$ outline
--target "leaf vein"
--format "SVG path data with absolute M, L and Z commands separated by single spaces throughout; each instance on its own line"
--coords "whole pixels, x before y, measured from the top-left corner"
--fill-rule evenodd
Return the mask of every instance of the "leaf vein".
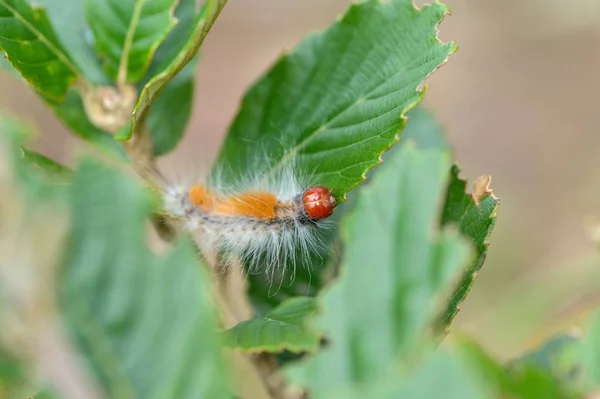
M 36 28 L 31 24 L 15 9 L 7 4 L 5 0 L 0 0 L 0 5 L 2 5 L 20 22 L 35 36 L 53 52 L 75 75 L 79 77 L 79 73 L 77 69 L 63 53 L 52 43 Z

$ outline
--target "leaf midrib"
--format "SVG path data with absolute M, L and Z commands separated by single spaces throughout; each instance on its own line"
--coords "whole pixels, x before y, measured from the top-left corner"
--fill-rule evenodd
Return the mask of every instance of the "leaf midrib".
M 127 79 L 127 73 L 129 57 L 131 50 L 136 29 L 139 25 L 141 13 L 146 2 L 146 0 L 138 0 L 135 4 L 133 13 L 126 34 L 118 70 L 117 81 L 120 86 L 125 84 Z
M 264 175 L 269 176 L 283 166 L 291 159 L 295 158 L 298 152 L 323 131 L 327 131 L 336 120 L 357 105 L 367 100 L 370 100 L 370 96 L 391 80 L 403 73 L 407 73 L 412 70 L 415 66 L 414 64 L 411 68 L 403 68 L 397 72 L 385 79 L 375 87 L 366 93 L 349 105 L 335 114 L 326 122 L 313 131 L 282 156 L 280 160 L 267 169 Z M 400 112 L 399 119 L 397 120 L 401 121 L 401 118 L 417 104 L 413 104 Z M 448 46 L 451 52 L 455 46 L 454 42 L 450 42 L 442 44 L 441 48 Z M 420 93 L 423 91 L 415 90 L 415 95 Z M 410 84 L 408 84 L 402 88 L 407 88 Z M 393 91 L 396 92 L 402 89 L 400 89 Z
M 67 56 L 61 51 L 51 42 L 47 39 L 45 35 L 40 32 L 35 26 L 31 24 L 14 8 L 7 4 L 5 0 L 0 0 L 0 5 L 4 6 L 13 16 L 15 18 L 18 20 L 40 40 L 44 44 L 55 54 L 60 61 L 64 64 L 74 73 L 76 77 L 80 78 L 79 70 L 74 66 L 71 62 Z

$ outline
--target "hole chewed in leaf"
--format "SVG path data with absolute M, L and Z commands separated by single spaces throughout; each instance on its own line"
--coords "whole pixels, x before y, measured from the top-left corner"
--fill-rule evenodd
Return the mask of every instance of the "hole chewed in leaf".
M 475 180 L 473 187 L 473 192 L 470 194 L 474 201 L 477 207 L 482 199 L 491 195 L 493 195 L 493 190 L 490 188 L 492 179 L 490 175 L 483 175 Z

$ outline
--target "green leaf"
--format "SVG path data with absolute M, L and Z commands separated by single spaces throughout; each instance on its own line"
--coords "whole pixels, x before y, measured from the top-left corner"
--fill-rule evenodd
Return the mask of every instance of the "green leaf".
M 447 191 L 445 204 L 441 222 L 443 226 L 450 225 L 458 225 L 462 235 L 470 239 L 477 250 L 470 265 L 466 270 L 455 291 L 449 299 L 447 307 L 438 320 L 438 329 L 442 331 L 447 328 L 458 312 L 460 303 L 464 301 L 474 281 L 476 274 L 482 266 L 485 260 L 488 245 L 487 241 L 494 227 L 499 200 L 490 193 L 483 193 L 477 205 L 472 195 L 466 192 L 467 182 L 458 177 L 460 170 L 456 164 L 451 167 L 451 180 Z M 431 113 L 420 106 L 406 114 L 409 118 L 406 127 L 403 132 L 400 145 L 383 155 L 384 161 L 396 151 L 400 150 L 404 143 L 414 139 L 420 148 L 435 148 L 451 150 L 451 146 L 444 134 L 443 130 Z
M 440 125 L 430 111 L 420 106 L 418 106 L 407 113 L 408 120 L 406 126 L 402 132 L 401 139 L 399 146 L 406 142 L 411 140 L 415 141 L 418 147 L 423 149 L 432 148 L 451 150 L 451 146 Z M 384 154 L 384 159 L 390 152 Z
M 31 164 L 24 159 L 23 144 L 32 139 L 34 130 L 32 126 L 28 125 L 9 115 L 0 114 L 0 149 L 3 153 L 0 156 L 3 161 L 10 160 L 10 165 L 4 165 L 0 162 L 0 167 L 10 168 L 13 175 L 10 179 L 18 183 L 19 188 L 15 187 L 14 190 L 23 189 L 27 195 L 23 195 L 26 200 L 30 200 L 34 203 L 43 199 L 45 203 L 48 203 L 50 198 L 61 191 L 56 184 L 48 184 L 48 179 L 44 175 L 37 172 L 33 173 L 34 169 Z M 18 186 L 14 182 L 13 185 Z
M 94 161 L 83 160 L 71 189 L 72 231 L 63 279 L 61 300 L 69 327 L 96 378 L 105 389 L 108 397 L 171 398 L 230 398 L 226 386 L 219 339 L 204 270 L 199 264 L 195 251 L 188 241 L 177 243 L 173 251 L 163 258 L 151 253 L 146 244 L 145 229 L 148 217 L 155 204 L 146 191 L 126 175 Z
M 291 352 L 314 351 L 319 347 L 319 336 L 307 329 L 304 325 L 305 318 L 316 312 L 316 304 L 314 298 L 304 297 L 298 297 L 287 300 L 263 317 L 257 318 L 242 322 L 225 332 L 225 345 L 231 348 L 238 349 L 248 352 L 270 352 L 277 353 L 286 350 Z
M 257 315 L 265 315 L 291 298 L 302 296 L 314 297 L 325 283 L 322 274 L 325 269 L 329 255 L 324 247 L 323 250 L 313 254 L 307 259 L 301 259 L 301 265 L 297 265 L 297 269 L 291 272 L 293 266 L 289 264 L 285 272 L 271 276 L 264 272 L 256 272 L 248 274 L 248 294 L 255 312 Z M 298 254 L 298 256 L 304 256 L 304 254 Z
M 449 283 L 468 257 L 468 247 L 462 238 L 447 230 L 441 233 L 434 233 L 438 222 L 440 203 L 448 180 L 449 156 L 447 152 L 433 149 L 419 150 L 412 145 L 407 144 L 386 161 L 368 186 L 362 188 L 354 208 L 340 229 L 345 244 L 344 263 L 339 281 L 323 293 L 320 299 L 320 314 L 317 324 L 331 341 L 331 346 L 291 372 L 294 380 L 309 388 L 314 397 L 328 397 L 327 393 L 344 386 L 369 380 L 400 358 L 417 348 L 427 330 L 433 308 L 433 301 Z
M 596 311 L 589 322 L 588 327 L 578 346 L 577 358 L 581 371 L 581 383 L 584 389 L 588 392 L 600 391 L 600 311 Z
M 44 10 L 40 8 L 33 8 L 24 0 L 0 0 L 0 50 L 6 53 L 7 61 L 47 100 L 53 102 L 61 102 L 72 83 L 78 78 L 79 72 L 58 40 Z
M 205 10 L 199 7 L 199 3 L 195 0 L 179 0 L 174 13 L 177 22 L 174 28 L 168 34 L 156 50 L 153 57 L 144 82 L 141 88 L 153 77 L 158 74 L 164 69 L 183 51 L 185 46 L 193 32 L 196 26 L 196 21 L 199 16 L 200 10 Z
M 111 136 L 93 125 L 87 116 L 79 92 L 75 90 L 71 90 L 66 97 L 63 103 L 54 105 L 52 109 L 59 118 L 70 130 L 81 138 L 93 144 L 106 153 L 120 160 L 126 161 L 128 159 L 121 145 Z
M 12 357 L 7 354 L 1 347 L 0 350 L 0 394 L 2 398 L 17 398 L 40 399 L 59 399 L 48 391 L 40 392 L 40 389 L 31 383 L 30 376 L 25 367 Z
M 404 125 L 403 115 L 420 101 L 424 92 L 416 90 L 424 79 L 443 63 L 456 48 L 453 43 L 443 44 L 436 39 L 436 27 L 448 10 L 444 5 L 437 3 L 416 10 L 411 0 L 367 1 L 352 5 L 344 17 L 322 34 L 310 36 L 290 54 L 282 57 L 270 71 L 251 88 L 244 98 L 241 109 L 229 132 L 221 152 L 216 169 L 231 171 L 231 180 L 242 180 L 249 175 L 275 174 L 280 168 L 292 165 L 311 175 L 316 184 L 324 185 L 331 189 L 340 202 L 347 192 L 364 180 L 364 173 L 379 162 L 381 154 L 397 142 L 397 137 Z
M 329 398 L 393 398 L 428 399 L 433 398 L 456 399 L 493 399 L 492 391 L 484 379 L 476 373 L 466 359 L 457 351 L 440 350 L 435 352 L 431 351 L 422 361 L 410 368 L 409 372 L 403 373 L 396 368 L 362 387 L 348 389 L 327 397 Z
M 22 158 L 33 167 L 43 172 L 45 176 L 60 181 L 65 181 L 71 177 L 72 171 L 53 160 L 39 153 L 23 148 L 22 149 Z
M 159 95 L 154 104 L 148 117 L 148 125 L 153 141 L 153 150 L 155 155 L 163 155 L 173 150 L 182 138 L 189 121 L 192 111 L 194 88 L 194 80 L 197 64 L 196 59 L 190 63 L 178 74 L 174 78 Z
M 469 238 L 472 242 L 476 250 L 470 265 L 465 271 L 457 287 L 450 297 L 445 311 L 440 317 L 438 330 L 447 329 L 459 310 L 459 306 L 465 299 L 469 292 L 477 273 L 482 266 L 486 258 L 488 245 L 487 241 L 495 224 L 496 218 L 496 212 L 500 201 L 488 190 L 481 193 L 467 194 L 466 189 L 467 182 L 458 177 L 460 170 L 455 164 L 451 171 L 451 180 L 447 191 L 445 204 L 441 222 L 443 226 L 450 225 L 458 225 L 462 235 Z M 475 195 L 479 196 L 476 203 Z
M 32 392 L 27 374 L 23 366 L 14 358 L 6 353 L 4 349 L 0 347 L 0 394 L 5 395 L 8 397 L 24 397 Z
M 94 34 L 96 51 L 99 57 L 104 60 L 104 68 L 109 77 L 120 83 L 127 83 L 136 82 L 144 76 L 154 52 L 159 45 L 176 23 L 173 14 L 176 4 L 176 0 L 143 0 L 127 1 L 99 0 L 84 0 L 84 6 L 85 14 Z
M 5 56 L 1 56 L 3 57 L 0 57 L 0 68 L 1 68 L 7 71 L 10 71 L 14 69 L 7 61 Z
M 571 379 L 576 372 L 574 364 L 570 363 L 570 357 L 574 349 L 579 345 L 580 341 L 577 337 L 571 335 L 564 334 L 552 338 L 539 347 L 511 361 L 511 365 L 518 367 L 524 365 L 531 367 L 535 367 L 554 377 L 565 381 Z
M 0 69 L 4 70 L 8 72 L 15 77 L 20 78 L 21 78 L 21 76 L 17 70 L 13 68 L 8 61 L 6 59 L 5 54 L 1 53 L 0 54 Z
M 360 385 L 350 385 L 330 392 L 321 396 L 329 399 L 364 398 L 396 398 L 425 399 L 434 398 L 455 399 L 485 399 L 500 398 L 523 399 L 554 398 L 553 399 L 579 398 L 583 397 L 580 393 L 567 389 L 549 375 L 534 367 L 525 367 L 518 369 L 509 369 L 490 356 L 477 345 L 470 341 L 452 342 L 437 350 L 429 350 L 422 359 L 403 359 L 401 365 L 396 365 L 381 373 L 372 380 Z
M 17 68 L 21 74 L 35 86 L 37 84 L 30 79 L 39 79 L 42 85 L 49 85 L 53 87 L 61 83 L 64 87 L 58 91 L 54 89 L 55 99 L 51 102 L 50 107 L 66 126 L 81 138 L 94 144 L 104 151 L 122 160 L 126 160 L 125 153 L 119 144 L 111 136 L 97 128 L 90 122 L 84 110 L 80 95 L 76 90 L 68 90 L 69 85 L 79 72 L 65 51 L 56 38 L 44 10 L 38 7 L 32 8 L 22 0 L 0 0 L 0 17 L 5 11 L 4 4 L 12 4 L 20 6 L 15 9 L 15 17 L 0 19 L 0 50 L 6 50 L 10 58 L 11 51 L 17 51 L 21 58 L 15 62 L 11 59 L 15 67 L 8 65 L 13 72 Z M 74 39 L 65 41 L 70 46 L 74 46 L 70 49 L 78 54 L 75 58 L 85 69 L 95 81 L 104 81 L 103 77 L 94 72 L 89 59 L 84 56 L 85 50 L 82 44 L 76 44 Z M 60 21 L 59 28 L 65 24 L 65 16 L 69 14 L 77 14 L 77 7 L 70 2 L 59 10 L 53 0 L 43 0 L 44 4 L 51 6 L 49 13 L 55 21 Z M 61 38 L 76 36 L 84 36 L 81 32 L 77 35 L 73 30 L 81 22 L 77 19 L 71 19 L 72 24 L 58 33 Z M 4 49 L 3 42 L 8 40 L 2 29 L 8 29 L 11 37 L 18 37 L 15 42 L 8 41 L 13 47 Z M 33 67 L 26 62 L 34 57 L 44 57 L 48 58 L 48 62 L 41 61 Z M 30 72 L 38 74 L 31 78 L 25 74 Z M 30 19 L 37 24 L 32 26 Z M 28 29 L 23 28 L 21 24 Z
M 141 92 L 133 113 L 129 134 L 122 138 L 127 139 L 145 123 L 151 108 L 158 96 L 167 86 L 194 58 L 200 47 L 225 4 L 228 0 L 207 0 L 201 9 L 195 16 L 193 29 L 185 41 L 181 41 L 188 31 L 189 26 L 184 23 L 172 38 L 166 38 L 172 42 L 170 49 L 161 49 L 160 55 L 161 59 L 153 67 L 153 77 L 146 83 Z M 175 146 L 181 136 L 181 132 L 175 130 L 176 134 L 172 138 L 156 131 L 151 133 L 156 140 L 163 143 L 158 147 L 154 147 L 159 151 L 167 151 Z M 189 10 L 190 5 L 186 2 L 185 10 Z
M 35 394 L 30 398 L 27 399 L 60 399 L 59 397 L 54 395 L 53 393 L 47 391 L 43 391 Z
M 580 396 L 573 393 L 550 374 L 532 364 L 522 364 L 517 367 L 512 367 L 508 368 L 502 365 L 494 359 L 488 354 L 483 351 L 481 347 L 473 342 L 466 341 L 463 345 L 463 350 L 468 357 L 473 371 L 478 373 L 487 381 L 487 385 L 496 391 L 495 398 L 505 398 L 526 399 L 549 398 L 563 399 L 570 398 L 579 398 Z
M 44 6 L 49 19 L 56 31 L 57 37 L 69 54 L 73 62 L 87 79 L 90 82 L 97 85 L 107 85 L 111 82 L 104 73 L 93 49 L 93 44 L 91 38 L 92 34 L 86 21 L 83 6 L 83 1 L 79 0 L 66 1 L 64 0 L 30 0 L 30 2 Z
M 311 51 L 309 44 L 314 42 L 320 46 L 325 48 L 324 40 L 339 40 L 331 31 L 341 31 L 341 27 L 334 27 L 320 37 L 309 38 L 295 53 L 280 60 L 279 64 L 248 93 L 241 110 L 228 138 L 231 146 L 231 151 L 237 153 L 228 158 L 225 148 L 221 154 L 220 165 L 228 172 L 233 162 L 234 176 L 251 170 L 253 176 L 262 173 L 253 166 L 245 169 L 245 165 L 252 160 L 267 158 L 271 156 L 273 148 L 267 148 L 266 155 L 262 147 L 256 151 L 254 140 L 247 141 L 237 136 L 232 138 L 233 134 L 246 134 L 245 125 L 251 130 L 258 125 L 261 111 L 270 107 L 268 112 L 278 117 L 282 117 L 277 112 L 284 102 L 290 108 L 294 108 L 293 99 L 298 97 L 304 89 L 304 83 L 293 79 L 307 77 L 303 74 L 305 63 L 307 72 L 312 68 L 312 72 L 324 74 L 333 67 L 330 62 L 336 57 L 330 57 L 328 51 L 322 50 L 322 59 L 314 58 L 303 60 Z M 255 307 L 259 312 L 268 311 L 287 298 L 300 295 L 314 295 L 328 279 L 322 277 L 323 273 L 330 274 L 339 261 L 338 246 L 333 242 L 337 237 L 337 229 L 338 221 L 348 210 L 352 209 L 352 201 L 349 196 L 350 200 L 338 205 L 330 224 L 335 227 L 324 238 L 324 242 L 332 247 L 313 256 L 305 261 L 305 267 L 299 267 L 294 276 L 281 276 L 281 285 L 258 274 L 249 275 L 249 294 Z M 442 148 L 449 147 L 441 129 L 425 109 L 417 108 L 408 112 L 408 122 L 402 133 L 401 145 L 405 142 L 405 138 L 414 138 L 421 148 L 437 147 Z M 281 132 L 270 125 L 269 116 L 265 116 L 263 121 L 267 126 L 258 128 L 257 136 L 267 129 L 271 129 L 272 139 L 257 138 L 261 144 L 269 144 L 270 139 L 273 143 L 281 138 L 273 137 Z M 323 160 L 319 160 L 306 169 L 310 171 L 312 182 L 319 183 L 319 168 L 325 164 Z M 272 102 L 266 101 L 271 92 L 265 93 L 260 92 L 281 82 L 282 87 L 274 89 L 284 97 Z M 354 41 L 349 44 L 349 52 L 356 45 L 358 51 L 367 51 Z M 400 125 L 399 111 L 390 117 Z M 288 100 L 286 90 L 297 90 L 290 92 L 296 96 Z M 385 33 L 378 41 L 392 40 Z M 247 156 L 246 160 L 242 159 L 238 166 L 237 156 Z M 358 27 L 345 27 L 345 31 L 358 30 Z M 395 149 L 382 155 L 385 160 Z M 376 4 L 370 4 L 363 7 L 379 8 Z M 380 75 L 380 71 L 375 65 L 373 72 Z M 247 153 L 240 154 L 250 147 L 254 148 Z M 392 51 L 395 58 L 402 57 L 402 54 L 396 54 Z M 315 81 L 313 90 L 320 90 Z M 377 168 L 370 171 L 369 174 L 376 174 Z M 276 293 L 271 288 L 272 284 L 277 287 Z M 285 110 L 283 119 L 290 114 Z M 351 65 L 347 62 L 339 67 Z M 397 48 L 402 48 L 406 44 L 402 44 Z M 431 36 L 436 36 L 432 29 Z M 351 60 L 357 64 L 359 60 Z M 305 114 L 311 111 L 306 109 Z M 435 22 L 430 22 L 433 27 Z M 357 32 L 356 37 L 361 37 Z M 375 158 L 380 156 L 376 153 Z
M 56 359 L 60 357 L 60 371 L 51 374 L 57 379 L 67 374 L 72 388 L 77 377 L 70 373 L 69 349 L 56 333 L 55 307 L 53 301 L 53 280 L 60 253 L 61 245 L 64 241 L 66 221 L 64 209 L 56 199 L 64 199 L 62 186 L 55 184 L 36 171 L 22 157 L 22 148 L 32 136 L 30 127 L 10 116 L 2 115 L 0 119 L 0 190 L 3 194 L 0 203 L 0 246 L 2 254 L 0 258 L 0 334 L 0 397 L 15 398 L 59 398 L 50 392 L 49 385 L 57 388 L 56 380 L 48 381 L 50 367 L 56 367 Z M 60 351 L 38 350 L 51 342 L 54 347 L 61 347 Z
M 155 106 L 151 108 L 148 117 L 149 130 L 153 140 L 154 155 L 163 155 L 173 150 L 182 137 L 191 115 L 194 90 L 194 80 L 197 63 L 197 56 L 183 68 L 165 87 L 158 95 L 155 101 Z M 175 13 L 178 23 L 158 48 L 153 59 L 147 75 L 151 78 L 157 74 L 171 62 L 186 43 L 193 31 L 198 7 L 197 0 L 181 0 L 176 8 Z M 140 87 L 140 92 L 147 82 Z
M 456 399 L 477 399 L 492 398 L 490 390 L 481 379 L 473 371 L 465 360 L 455 354 L 440 351 L 429 356 L 408 376 L 404 378 L 402 385 L 392 380 L 391 384 L 400 385 L 398 389 L 391 391 L 387 398 L 419 398 L 426 399 L 433 398 Z M 383 397 L 381 396 L 364 396 L 368 397 Z

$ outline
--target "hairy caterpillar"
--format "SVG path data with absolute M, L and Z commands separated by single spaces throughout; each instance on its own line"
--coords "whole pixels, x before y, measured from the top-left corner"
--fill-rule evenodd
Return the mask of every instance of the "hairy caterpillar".
M 200 245 L 202 250 L 215 252 L 226 265 L 229 259 L 238 258 L 248 263 L 250 271 L 264 270 L 270 276 L 290 265 L 295 271 L 296 265 L 324 246 L 320 233 L 328 227 L 327 218 L 332 215 L 336 204 L 335 198 L 326 187 L 304 183 L 299 180 L 293 169 L 288 168 L 273 178 L 251 180 L 235 188 L 227 187 L 219 183 L 219 178 L 210 179 L 203 183 L 195 183 L 187 185 L 169 185 L 165 191 L 164 199 L 166 211 L 184 221 L 187 229 L 193 232 L 200 232 Z

